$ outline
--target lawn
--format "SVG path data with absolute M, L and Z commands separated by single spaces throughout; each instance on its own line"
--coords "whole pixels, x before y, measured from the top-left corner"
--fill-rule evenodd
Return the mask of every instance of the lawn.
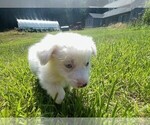
M 92 36 L 96 43 L 97 49 L 97 57 L 92 57 L 92 63 L 90 79 L 90 84 L 86 88 L 80 89 L 75 89 L 71 92 L 67 91 L 65 99 L 61 105 L 55 104 L 51 98 L 47 95 L 45 91 L 41 89 L 38 83 L 38 79 L 33 75 L 29 68 L 27 60 L 27 55 L 28 47 L 34 43 L 39 41 L 46 33 L 32 33 L 12 31 L 0 32 L 0 117 L 70 117 L 150 117 L 150 29 L 148 28 L 141 29 L 131 28 L 123 28 L 119 29 L 113 28 L 96 28 L 94 29 L 88 29 L 81 31 L 75 31 L 81 34 L 86 35 Z

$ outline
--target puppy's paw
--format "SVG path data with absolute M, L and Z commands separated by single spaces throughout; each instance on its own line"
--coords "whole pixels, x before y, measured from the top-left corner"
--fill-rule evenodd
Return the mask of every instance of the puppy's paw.
M 52 98 L 55 102 L 55 103 L 60 104 L 61 104 L 65 96 L 65 92 L 63 88 L 62 87 L 55 84 L 48 84 L 48 86 L 45 86 L 45 88 L 47 91 L 47 92 Z
M 65 92 L 63 88 L 61 91 L 57 92 L 57 93 L 54 99 L 55 103 L 60 104 L 61 104 L 64 99 L 65 95 Z

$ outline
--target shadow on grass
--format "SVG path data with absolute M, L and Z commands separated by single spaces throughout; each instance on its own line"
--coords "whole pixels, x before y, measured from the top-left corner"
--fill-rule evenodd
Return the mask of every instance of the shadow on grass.
M 39 83 L 39 80 L 37 80 L 35 84 L 34 90 L 36 101 L 36 106 L 39 110 L 40 108 L 41 116 L 42 117 L 87 117 L 92 116 L 93 112 L 95 115 L 94 111 L 91 111 L 90 107 L 89 107 L 85 104 L 87 103 L 83 101 L 84 99 L 84 97 L 78 93 L 78 90 L 73 90 L 71 93 L 69 90 L 65 89 L 66 93 L 65 99 L 63 100 L 62 104 L 59 105 L 54 103 L 54 102 L 50 96 L 48 95 L 46 91 L 42 89 Z

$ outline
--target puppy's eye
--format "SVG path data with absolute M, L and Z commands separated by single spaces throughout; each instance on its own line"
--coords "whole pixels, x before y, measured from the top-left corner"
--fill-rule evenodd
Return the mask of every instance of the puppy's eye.
M 86 65 L 87 67 L 89 64 L 89 62 L 87 62 Z
M 65 67 L 69 69 L 70 69 L 74 66 L 71 64 L 66 64 Z

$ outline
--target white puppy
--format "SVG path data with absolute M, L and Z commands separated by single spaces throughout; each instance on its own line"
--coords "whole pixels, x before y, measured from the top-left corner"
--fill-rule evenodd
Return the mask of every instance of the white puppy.
M 96 47 L 91 37 L 83 36 L 80 35 L 75 33 L 59 33 L 55 35 L 49 35 L 51 34 L 46 35 L 39 43 L 37 43 L 29 48 L 28 58 L 30 67 L 32 71 L 36 74 L 40 81 L 40 83 L 43 89 L 47 90 L 47 93 L 54 99 L 57 104 L 60 104 L 63 100 L 65 96 L 65 92 L 63 88 L 69 85 L 75 88 L 79 88 L 84 87 L 88 84 L 89 78 L 90 59 L 92 54 L 96 56 Z

